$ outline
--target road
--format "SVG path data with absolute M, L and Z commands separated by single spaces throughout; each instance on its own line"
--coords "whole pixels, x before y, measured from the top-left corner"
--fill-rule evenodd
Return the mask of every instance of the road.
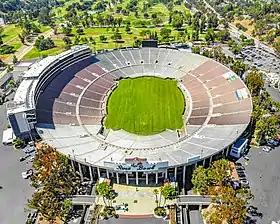
M 275 54 L 275 53 L 274 49 L 265 44 L 257 39 L 251 36 L 245 32 L 244 32 L 240 30 L 234 25 L 230 23 L 229 22 L 229 26 L 231 34 L 237 37 L 238 37 L 242 34 L 248 38 L 253 39 L 254 39 L 255 43 L 255 45 L 261 48 L 265 49 L 270 52 Z M 219 20 L 222 20 L 223 18 L 209 3 L 205 0 L 204 1 L 204 2 L 207 8 L 208 8 L 216 14 Z
M 267 83 L 264 84 L 266 85 L 264 85 L 267 91 L 270 95 L 272 98 L 273 99 L 278 102 L 280 102 L 280 95 L 279 90 L 274 88 L 271 86 L 269 87 Z
M 0 149 L 0 186 L 4 187 L 0 191 L 0 224 L 20 224 L 25 223 L 27 213 L 24 211 L 26 206 L 27 200 L 29 198 L 31 198 L 33 190 L 30 186 L 28 180 L 22 179 L 21 174 L 22 172 L 31 167 L 31 164 L 27 164 L 24 162 L 20 163 L 19 158 L 25 154 L 23 152 L 14 150 L 12 147 L 2 145 L 2 131 L 6 128 L 8 123 L 6 118 L 6 114 L 5 105 L 0 105 L 0 118 L 1 116 L 0 125 L 1 138 Z
M 250 216 L 252 223 L 261 224 L 267 224 L 272 222 L 270 221 L 275 221 L 280 220 L 280 165 L 279 161 L 280 155 L 280 146 L 269 153 L 263 152 L 261 148 L 251 148 L 248 154 L 250 159 L 248 164 L 245 168 L 245 172 L 251 188 L 251 190 L 255 197 L 255 199 L 251 201 L 251 205 L 258 207 L 258 212 L 262 213 L 263 217 L 254 216 Z M 244 164 L 244 160 L 240 158 L 240 162 Z

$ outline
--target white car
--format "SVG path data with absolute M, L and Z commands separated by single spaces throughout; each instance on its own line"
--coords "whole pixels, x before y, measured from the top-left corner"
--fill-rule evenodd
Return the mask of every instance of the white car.
M 35 157 L 33 156 L 29 158 L 28 161 L 29 162 L 33 162 Z
M 266 146 L 262 149 L 264 152 L 270 152 L 272 149 L 272 147 Z
M 33 175 L 33 171 L 34 170 L 30 169 L 24 172 L 21 173 L 23 174 L 21 174 L 23 179 L 27 179 Z
M 239 182 L 243 185 L 249 185 L 249 184 L 248 180 L 242 180 Z

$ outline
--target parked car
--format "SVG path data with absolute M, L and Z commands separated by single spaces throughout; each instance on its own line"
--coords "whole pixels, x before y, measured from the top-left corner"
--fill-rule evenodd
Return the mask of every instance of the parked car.
M 270 152 L 273 148 L 270 146 L 265 146 L 262 150 L 265 152 Z
M 243 178 L 239 178 L 239 181 L 247 181 L 246 177 L 241 177 Z
M 247 161 L 249 161 L 249 157 L 245 155 L 242 157 Z
M 29 156 L 32 156 L 29 154 L 25 155 L 27 156 L 21 157 L 20 157 L 19 161 L 21 162 L 26 160 Z
M 247 180 L 242 180 L 239 182 L 243 185 L 249 185 L 249 181 Z
M 242 188 L 245 189 L 249 189 L 250 187 L 250 185 L 242 185 Z
M 242 167 L 243 165 L 241 163 L 237 162 L 235 164 L 236 167 Z
M 34 170 L 30 169 L 24 172 L 21 173 L 23 174 L 21 174 L 23 179 L 27 179 L 33 175 L 33 171 Z
M 246 175 L 244 174 L 238 174 L 238 176 L 242 178 L 242 177 L 246 177 Z
M 240 166 L 236 167 L 237 172 L 239 170 L 245 170 L 245 167 L 243 166 Z
M 270 139 L 272 140 L 268 140 L 267 143 L 268 146 L 273 146 L 274 147 L 278 146 L 279 142 L 278 140 Z
M 24 148 L 21 150 L 27 154 L 31 153 L 35 151 L 35 147 L 31 146 L 33 147 L 28 146 Z
M 29 158 L 28 161 L 29 162 L 33 162 L 35 157 L 33 156 Z

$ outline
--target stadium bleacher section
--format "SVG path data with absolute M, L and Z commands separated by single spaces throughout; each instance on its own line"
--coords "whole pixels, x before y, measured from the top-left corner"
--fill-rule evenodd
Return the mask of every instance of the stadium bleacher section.
M 113 162 L 115 157 L 121 159 L 128 157 L 144 157 L 152 161 L 168 161 L 168 166 L 173 167 L 191 164 L 198 161 L 202 161 L 226 150 L 243 132 L 249 123 L 252 109 L 251 97 L 245 85 L 238 76 L 226 67 L 213 60 L 189 52 L 163 48 L 143 48 L 141 49 L 124 49 L 104 52 L 79 61 L 52 77 L 44 87 L 36 99 L 36 107 L 37 129 L 42 131 L 41 137 L 57 148 L 61 152 L 71 156 L 75 155 L 75 159 L 82 163 L 86 160 L 89 165 L 107 168 L 103 163 L 109 161 Z M 183 86 L 182 91 L 186 91 L 188 110 L 185 119 L 184 130 L 168 130 L 152 136 L 137 136 L 121 130 L 115 131 L 103 129 L 102 125 L 103 120 L 106 115 L 106 100 L 114 87 L 118 86 L 118 79 L 128 77 L 136 77 L 139 76 L 156 76 L 164 78 L 173 78 L 178 80 L 178 86 Z M 87 134 L 86 141 L 80 137 L 81 133 L 74 128 Z M 97 148 L 90 148 L 93 144 Z M 70 139 L 69 136 L 77 136 Z M 197 161 L 192 159 L 198 157 Z

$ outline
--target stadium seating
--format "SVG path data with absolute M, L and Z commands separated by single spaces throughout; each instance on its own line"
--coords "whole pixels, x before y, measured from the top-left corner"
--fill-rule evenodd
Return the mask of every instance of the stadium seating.
M 134 77 L 145 75 L 174 78 L 181 82 L 190 95 L 191 110 L 187 122 L 189 126 L 196 127 L 192 130 L 198 130 L 197 127 L 209 124 L 222 125 L 239 124 L 248 123 L 251 106 L 250 98 L 238 98 L 236 91 L 245 87 L 241 80 L 231 75 L 231 70 L 212 60 L 183 51 L 173 50 L 165 48 L 143 48 L 141 49 L 126 49 L 105 52 L 93 56 L 89 65 L 82 62 L 76 65 L 79 69 L 66 68 L 61 74 L 53 79 L 41 95 L 37 103 L 37 119 L 39 123 L 48 123 L 52 122 L 60 124 L 77 123 L 76 112 L 76 107 L 79 108 L 80 121 L 85 125 L 100 125 L 103 117 L 105 113 L 104 108 L 104 101 L 108 96 L 108 92 L 117 84 L 117 80 L 121 78 Z M 173 135 L 164 134 L 166 139 L 174 139 Z

